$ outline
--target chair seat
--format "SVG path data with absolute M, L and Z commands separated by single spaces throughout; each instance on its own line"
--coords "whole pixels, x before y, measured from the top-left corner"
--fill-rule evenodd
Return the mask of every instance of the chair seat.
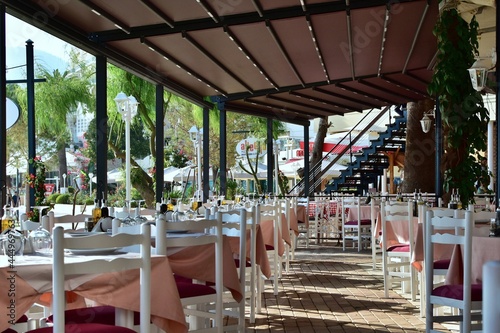
M 360 222 L 361 225 L 371 225 L 371 220 L 369 219 L 361 219 Z M 358 223 L 358 221 L 356 220 L 353 220 L 345 222 L 345 225 L 357 225 Z
M 397 244 L 392 246 L 387 249 L 388 252 L 410 252 L 410 248 L 409 244 Z
M 448 269 L 450 264 L 450 259 L 441 259 L 443 260 L 438 260 L 434 261 L 433 265 L 434 269 L 439 269 L 443 270 L 444 269 Z
M 463 285 L 443 285 L 436 288 L 432 291 L 432 295 L 436 296 L 449 298 L 459 300 L 463 300 Z M 471 284 L 471 301 L 482 301 L 482 284 Z
M 28 317 L 24 314 L 16 321 L 16 325 L 18 323 L 26 323 L 28 321 Z M 17 333 L 17 331 L 13 329 L 9 328 L 5 330 L 0 333 Z
M 178 291 L 181 299 L 186 298 L 200 296 L 215 294 L 216 294 L 216 290 L 215 289 L 211 287 L 206 285 L 193 283 L 179 282 L 176 281 Z
M 238 259 L 234 259 L 236 267 L 239 268 L 240 266 L 240 260 Z M 248 261 L 246 261 L 246 263 L 245 267 L 251 267 L 251 263 Z
M 274 246 L 267 244 L 265 245 L 266 251 L 270 251 L 274 250 Z
M 65 327 L 64 333 L 101 333 L 99 332 L 108 333 L 137 333 L 133 330 L 128 328 L 118 326 L 114 326 L 101 324 L 66 324 Z M 53 333 L 53 327 L 45 327 L 29 331 L 26 333 Z
M 88 323 L 110 325 L 115 325 L 115 307 L 103 305 L 104 306 L 99 306 L 66 310 L 65 313 L 65 322 L 69 323 L 81 324 Z M 140 325 L 140 316 L 139 312 L 134 312 L 134 325 Z M 52 315 L 47 318 L 47 322 L 52 323 L 53 317 Z
M 0 333 L 18 333 L 18 332 L 12 329 L 9 328 L 5 330 Z

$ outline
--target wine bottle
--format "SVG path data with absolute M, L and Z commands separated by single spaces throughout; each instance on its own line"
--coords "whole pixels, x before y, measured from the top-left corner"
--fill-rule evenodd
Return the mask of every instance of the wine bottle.
M 14 229 L 15 225 L 15 221 L 11 213 L 10 205 L 5 205 L 4 208 L 4 216 L 2 217 L 1 224 L 1 231 L 2 233 L 7 230 L 12 229 Z
M 94 207 L 92 211 L 92 222 L 88 222 L 87 225 L 87 231 L 91 232 L 96 224 L 97 224 L 101 217 L 101 212 L 100 203 L 98 199 L 96 198 L 94 201 Z

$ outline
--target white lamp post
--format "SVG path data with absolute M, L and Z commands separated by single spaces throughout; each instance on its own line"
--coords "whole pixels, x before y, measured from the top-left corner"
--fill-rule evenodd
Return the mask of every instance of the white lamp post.
M 59 191 L 63 194 L 66 193 L 66 177 L 67 177 L 66 173 L 64 173 L 62 174 L 63 180 L 63 188 L 62 192 L 61 190 Z
M 275 192 L 276 198 L 278 197 L 280 192 L 279 185 L 278 166 L 278 159 L 280 150 L 279 149 L 278 141 L 276 139 L 274 142 L 275 166 Z
M 203 129 L 198 130 L 198 128 L 194 125 L 190 128 L 189 133 L 190 137 L 193 142 L 195 150 L 196 150 L 197 158 L 197 170 L 198 168 L 197 177 L 197 189 L 201 199 L 202 188 L 201 183 L 202 178 L 201 163 L 201 151 L 202 137 Z
M 123 120 L 125 121 L 126 127 L 125 140 L 126 162 L 126 200 L 131 201 L 131 192 L 130 169 L 130 124 L 132 117 L 136 116 L 138 103 L 135 97 L 131 96 L 127 97 L 124 92 L 120 92 L 114 99 L 117 107 L 118 112 L 122 115 Z
M 92 179 L 94 175 L 91 171 L 88 175 L 89 175 L 89 185 L 90 195 L 92 195 L 92 181 L 93 183 Z

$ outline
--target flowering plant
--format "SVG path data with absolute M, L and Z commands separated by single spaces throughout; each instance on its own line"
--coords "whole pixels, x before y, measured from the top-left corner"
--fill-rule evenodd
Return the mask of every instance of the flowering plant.
M 27 182 L 31 188 L 33 188 L 35 193 L 34 194 L 35 199 L 34 206 L 40 206 L 45 204 L 45 194 L 46 166 L 42 161 L 40 156 L 38 156 L 29 160 L 29 164 L 33 165 L 34 173 L 27 175 Z M 40 221 L 39 213 L 38 209 L 27 213 L 28 217 L 31 221 Z

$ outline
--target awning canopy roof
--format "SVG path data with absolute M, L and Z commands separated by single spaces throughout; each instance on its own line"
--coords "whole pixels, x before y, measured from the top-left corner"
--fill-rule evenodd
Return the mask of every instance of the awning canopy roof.
M 432 68 L 437 48 L 432 31 L 438 16 L 438 2 L 434 0 L 361 0 L 339 1 L 313 0 L 246 0 L 226 1 L 188 0 L 123 0 L 119 1 L 97 0 L 67 0 L 63 2 L 30 0 L 1 0 L 7 7 L 8 12 L 57 36 L 89 52 L 107 56 L 109 61 L 156 83 L 162 84 L 169 90 L 199 105 L 208 105 L 203 97 L 212 97 L 212 101 L 224 101 L 227 110 L 274 118 L 289 122 L 302 124 L 313 118 L 359 111 L 428 98 L 426 87 L 432 76 Z

